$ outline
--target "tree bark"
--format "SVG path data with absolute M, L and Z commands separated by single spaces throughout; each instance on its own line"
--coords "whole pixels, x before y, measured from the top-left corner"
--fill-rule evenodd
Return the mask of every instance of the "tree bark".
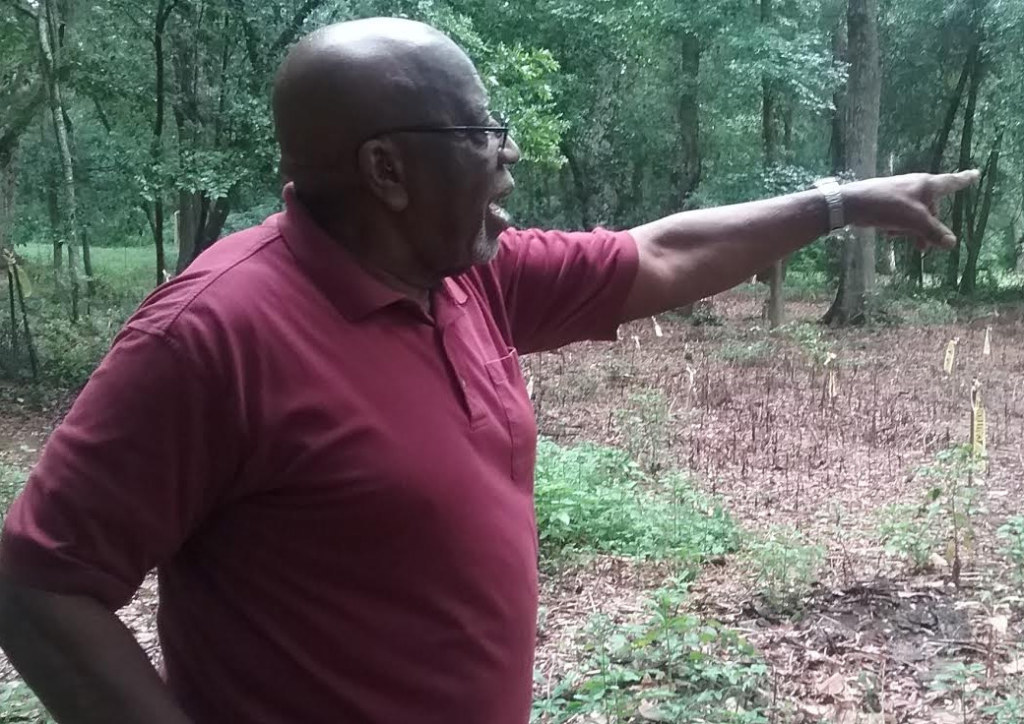
M 976 287 L 978 261 L 990 213 L 994 187 L 996 183 L 1001 144 L 1005 131 L 1000 130 L 994 143 L 983 173 L 981 209 L 977 216 L 972 212 L 969 221 L 966 239 L 968 250 L 968 255 L 964 270 L 959 287 L 959 294 L 970 294 L 974 292 Z
M 700 128 L 699 77 L 702 48 L 700 38 L 691 33 L 687 32 L 681 35 L 679 77 L 680 93 L 677 110 L 680 133 L 680 161 L 676 175 L 676 186 L 680 202 L 685 201 L 696 189 L 700 181 L 702 172 L 702 160 L 700 148 Z
M 762 122 L 763 160 L 765 171 L 769 171 L 778 161 L 778 134 L 775 121 L 776 111 L 776 95 L 772 79 L 767 76 L 762 76 Z M 785 316 L 783 283 L 784 277 L 784 260 L 779 260 L 772 265 L 768 271 L 769 289 L 769 297 L 767 303 L 767 316 L 771 329 L 783 325 Z M 769 27 L 773 21 L 773 7 L 772 0 L 760 0 L 760 20 L 762 27 Z
M 877 176 L 877 156 L 881 87 L 880 58 L 878 40 L 878 0 L 849 0 L 847 16 L 850 64 L 848 87 L 847 150 L 851 169 L 857 178 L 863 179 Z M 875 231 L 869 228 L 857 228 L 845 239 L 843 253 L 843 265 L 844 273 L 836 301 L 828 315 L 831 324 L 853 324 L 866 320 L 868 298 L 875 286 Z
M 965 110 L 957 170 L 962 171 L 971 167 L 974 125 L 978 96 L 983 74 L 983 67 L 980 56 L 980 40 L 976 40 L 972 45 L 969 53 L 971 68 L 967 99 Z M 956 245 L 949 253 L 944 282 L 944 286 L 951 289 L 957 289 L 960 270 L 961 250 L 964 227 L 964 219 L 965 205 L 970 188 L 956 194 L 953 205 L 951 229 L 958 241 Z
M 939 173 L 942 169 L 942 163 L 948 143 L 970 74 L 972 63 L 972 56 L 969 51 L 966 57 L 956 86 L 949 100 L 946 113 L 932 146 L 928 171 L 933 174 Z M 907 245 L 907 275 L 909 280 L 920 289 L 924 287 L 924 274 L 923 253 L 914 245 Z
M 61 184 L 63 203 L 61 210 L 63 241 L 68 251 L 68 279 L 71 296 L 71 319 L 77 322 L 79 318 L 79 233 L 73 164 L 65 118 L 65 112 L 60 82 L 58 78 L 58 49 L 54 42 L 56 37 L 58 20 L 53 0 L 43 0 L 37 11 L 37 27 L 42 57 L 43 76 L 47 85 L 50 112 L 57 142 L 62 173 Z
M 152 197 L 151 229 L 154 237 L 156 269 L 155 273 L 157 286 L 164 282 L 166 268 L 164 233 L 164 207 L 162 171 L 163 151 L 163 135 L 165 111 L 165 89 L 166 81 L 164 49 L 164 34 L 166 26 L 177 0 L 158 0 L 154 23 L 152 41 L 155 65 L 155 111 L 150 153 L 155 179 L 151 189 Z

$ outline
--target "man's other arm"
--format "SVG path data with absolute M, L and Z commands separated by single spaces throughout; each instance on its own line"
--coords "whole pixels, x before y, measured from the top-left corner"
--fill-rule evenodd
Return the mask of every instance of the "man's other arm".
M 0 644 L 17 670 L 60 724 L 188 724 L 188 719 L 172 698 L 142 649 L 118 617 L 98 601 L 84 596 L 60 595 L 32 589 L 0 576 Z

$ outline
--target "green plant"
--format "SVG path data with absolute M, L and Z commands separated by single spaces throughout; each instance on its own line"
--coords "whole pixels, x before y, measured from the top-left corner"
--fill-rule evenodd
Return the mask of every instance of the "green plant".
M 754 588 L 772 608 L 781 611 L 790 609 L 811 591 L 823 563 L 826 551 L 823 546 L 810 544 L 802 533 L 789 526 L 772 526 L 764 534 L 752 537 L 744 543 L 742 564 L 752 576 Z
M 1013 576 L 1018 586 L 1024 585 L 1024 516 L 1019 515 L 1009 518 L 997 531 L 997 535 L 1004 541 L 1003 554 L 1013 563 Z
M 549 695 L 535 700 L 531 722 L 538 724 L 557 724 L 580 721 L 583 716 L 599 717 L 608 724 L 623 724 L 636 721 L 687 722 L 701 721 L 743 724 L 759 724 L 766 721 L 768 668 L 754 648 L 735 631 L 685 611 L 686 588 L 678 582 L 654 593 L 648 603 L 649 617 L 640 625 L 613 625 L 605 616 L 594 619 L 586 631 L 583 646 L 589 655 L 581 667 L 555 683 Z
M 834 357 L 832 342 L 826 338 L 825 333 L 820 325 L 803 322 L 799 323 L 791 323 L 779 328 L 777 332 L 793 340 L 807 355 L 811 363 L 817 365 L 823 365 Z
M 672 473 L 653 481 L 624 451 L 588 444 L 565 448 L 542 437 L 539 441 L 535 479 L 535 500 L 542 559 L 551 562 L 572 554 L 595 552 L 668 559 L 695 564 L 701 560 L 733 550 L 738 543 L 738 530 L 733 520 L 717 502 L 698 491 L 681 475 Z
M 775 352 L 775 344 L 770 340 L 765 339 L 751 342 L 736 340 L 725 343 L 718 349 L 718 356 L 724 360 L 742 366 L 754 366 L 767 363 Z
M 0 684 L 0 724 L 54 724 L 54 720 L 49 715 L 33 693 L 23 681 L 11 681 Z
M 969 446 L 958 446 L 939 452 L 932 464 L 922 467 L 919 471 L 921 475 L 935 481 L 920 505 L 901 505 L 891 506 L 883 511 L 879 527 L 880 537 L 887 552 L 904 558 L 914 572 L 922 571 L 931 564 L 935 556 L 941 554 L 951 568 L 953 580 L 958 583 L 965 552 L 972 548 L 974 540 L 974 520 L 980 511 L 978 491 L 974 486 L 975 476 L 981 472 L 981 461 L 975 459 Z
M 648 472 L 655 473 L 664 466 L 663 451 L 668 447 L 667 432 L 667 425 L 671 417 L 671 410 L 664 394 L 660 390 L 648 389 L 631 395 L 625 408 L 616 411 L 615 416 L 619 428 L 623 433 L 626 451 Z
M 7 511 L 14 499 L 21 490 L 26 480 L 27 476 L 23 470 L 8 464 L 0 462 L 0 523 L 2 523 Z
M 932 555 L 938 548 L 943 537 L 938 521 L 942 515 L 943 509 L 941 501 L 930 497 L 922 505 L 906 504 L 887 505 L 880 513 L 878 529 L 881 540 L 887 553 L 904 559 L 910 567 L 912 572 L 921 572 L 929 567 Z

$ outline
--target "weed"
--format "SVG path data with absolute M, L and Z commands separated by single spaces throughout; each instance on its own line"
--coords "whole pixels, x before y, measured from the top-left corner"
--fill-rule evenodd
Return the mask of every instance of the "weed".
M 833 345 L 831 341 L 827 339 L 823 330 L 819 324 L 803 323 L 791 323 L 779 328 L 776 333 L 783 335 L 793 340 L 806 354 L 812 364 L 819 366 L 825 365 L 829 360 L 834 358 Z
M 590 656 L 581 669 L 587 674 L 573 673 L 556 683 L 549 695 L 535 701 L 531 721 L 537 724 L 563 724 L 586 716 L 612 724 L 643 720 L 667 722 L 712 721 L 726 723 L 760 724 L 767 721 L 765 715 L 768 668 L 751 645 L 736 632 L 717 623 L 685 612 L 686 590 L 677 583 L 654 593 L 649 603 L 649 617 L 642 625 L 614 625 L 602 616 L 592 621 L 585 635 L 584 647 Z
M 792 610 L 811 590 L 812 586 L 817 580 L 826 552 L 823 546 L 810 544 L 802 533 L 788 526 L 773 526 L 760 536 L 753 536 L 743 544 L 742 564 L 752 577 L 755 590 L 776 611 Z
M 566 448 L 542 437 L 538 444 L 535 491 L 536 508 L 542 558 L 551 563 L 572 554 L 595 552 L 674 560 L 692 564 L 736 549 L 738 530 L 733 520 L 720 505 L 693 488 L 685 478 L 677 474 L 667 475 L 656 481 L 651 480 L 625 452 L 589 444 Z
M 718 350 L 718 356 L 724 360 L 742 366 L 755 366 L 768 363 L 774 354 L 776 345 L 770 340 L 760 340 L 752 342 L 746 342 L 737 340 L 723 344 Z
M 1004 542 L 1003 554 L 1008 558 L 1013 565 L 1013 575 L 1017 586 L 1024 586 L 1024 516 L 1018 515 L 1010 518 L 997 530 L 997 534 Z
M 958 446 L 939 452 L 933 464 L 922 468 L 919 473 L 937 482 L 927 492 L 921 504 L 891 506 L 883 511 L 879 528 L 880 536 L 887 552 L 905 558 L 914 573 L 927 569 L 937 555 L 941 555 L 950 567 L 954 583 L 958 583 L 965 553 L 974 546 L 974 520 L 980 511 L 978 492 L 973 483 L 980 469 L 979 461 L 973 458 L 970 446 Z
M 670 407 L 663 393 L 659 390 L 646 390 L 630 396 L 626 409 L 617 410 L 615 416 L 618 427 L 624 433 L 626 450 L 648 473 L 656 473 L 664 466 L 663 451 L 668 448 L 667 427 L 671 417 Z
M 0 462 L 0 523 L 2 523 L 7 511 L 14 499 L 20 492 L 24 484 L 27 477 L 23 470 L 10 465 Z

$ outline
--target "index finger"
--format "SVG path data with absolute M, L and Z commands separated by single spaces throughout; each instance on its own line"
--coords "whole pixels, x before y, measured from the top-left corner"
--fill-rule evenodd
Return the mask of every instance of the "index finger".
M 980 172 L 977 170 L 969 170 L 951 174 L 946 174 L 936 177 L 933 182 L 933 189 L 936 194 L 940 196 L 948 195 L 963 190 L 976 183 L 980 178 Z

